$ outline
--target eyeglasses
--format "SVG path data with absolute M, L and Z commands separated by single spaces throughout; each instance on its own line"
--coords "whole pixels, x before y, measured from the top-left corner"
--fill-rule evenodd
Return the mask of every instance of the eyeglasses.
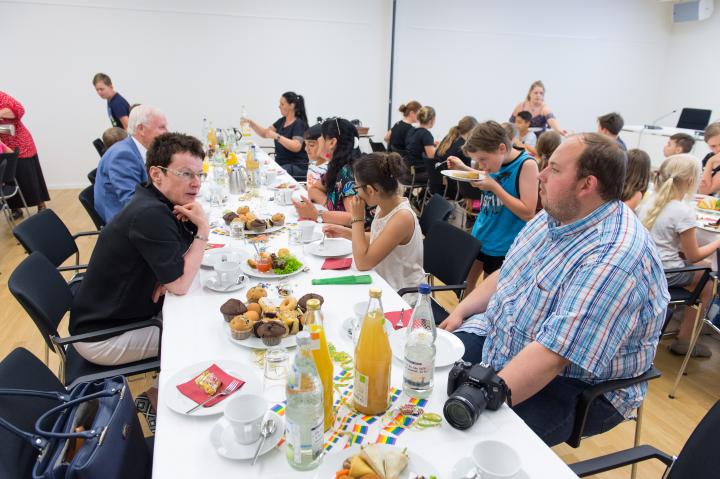
M 156 168 L 169 172 L 187 182 L 191 182 L 196 176 L 201 181 L 205 179 L 206 173 L 201 172 L 197 173 L 189 171 L 180 171 L 170 168 L 160 166 L 156 166 Z

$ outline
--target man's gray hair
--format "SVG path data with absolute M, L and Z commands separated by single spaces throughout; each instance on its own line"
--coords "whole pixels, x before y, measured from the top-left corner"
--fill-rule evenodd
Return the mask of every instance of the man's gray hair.
M 163 113 L 156 107 L 149 105 L 142 104 L 133 108 L 129 115 L 127 131 L 129 135 L 133 135 L 140 124 L 146 125 L 152 116 L 163 116 Z

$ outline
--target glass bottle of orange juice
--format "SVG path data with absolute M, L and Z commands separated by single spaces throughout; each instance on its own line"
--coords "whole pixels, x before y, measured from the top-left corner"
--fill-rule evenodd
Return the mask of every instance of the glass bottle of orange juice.
M 307 310 L 304 319 L 304 327 L 309 329 L 311 337 L 311 349 L 317 370 L 323 384 L 324 418 L 324 430 L 327 431 L 332 425 L 334 421 L 333 404 L 333 365 L 330 356 L 323 324 L 324 320 L 323 316 L 320 310 L 320 303 L 318 299 L 309 299 L 306 304 Z
M 388 337 L 384 327 L 385 320 L 381 302 L 382 291 L 378 288 L 371 288 L 369 304 L 361 325 L 359 336 L 355 348 L 355 368 L 353 392 L 353 406 L 357 412 L 367 415 L 378 415 L 383 413 L 387 410 L 390 385 L 391 363 L 392 355 Z

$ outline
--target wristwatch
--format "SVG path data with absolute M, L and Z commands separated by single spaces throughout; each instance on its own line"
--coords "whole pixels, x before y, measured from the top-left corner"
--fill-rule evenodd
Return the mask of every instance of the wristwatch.
M 319 211 L 316 218 L 316 222 L 320 224 L 324 223 L 323 222 L 322 213 L 324 212 L 320 211 Z
M 207 242 L 209 241 L 209 238 L 205 236 L 199 235 L 201 234 L 198 234 L 194 235 L 194 238 L 202 241 Z
M 280 134 L 276 132 L 276 134 L 275 141 L 279 141 L 279 140 L 281 136 Z

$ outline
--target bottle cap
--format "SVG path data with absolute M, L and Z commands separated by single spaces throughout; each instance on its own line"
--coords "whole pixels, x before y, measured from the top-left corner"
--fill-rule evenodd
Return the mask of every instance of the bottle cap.
M 319 299 L 313 298 L 308 300 L 307 299 L 306 306 L 307 310 L 319 310 L 320 308 L 320 303 Z
M 370 297 L 373 298 L 381 298 L 382 292 L 383 291 L 379 288 L 370 288 L 369 293 Z
M 309 346 L 311 342 L 310 333 L 304 330 L 299 332 L 296 335 L 296 342 L 299 347 L 305 346 Z
M 425 283 L 421 283 L 419 286 L 419 293 L 422 294 L 430 294 L 431 292 L 431 290 L 429 284 Z

